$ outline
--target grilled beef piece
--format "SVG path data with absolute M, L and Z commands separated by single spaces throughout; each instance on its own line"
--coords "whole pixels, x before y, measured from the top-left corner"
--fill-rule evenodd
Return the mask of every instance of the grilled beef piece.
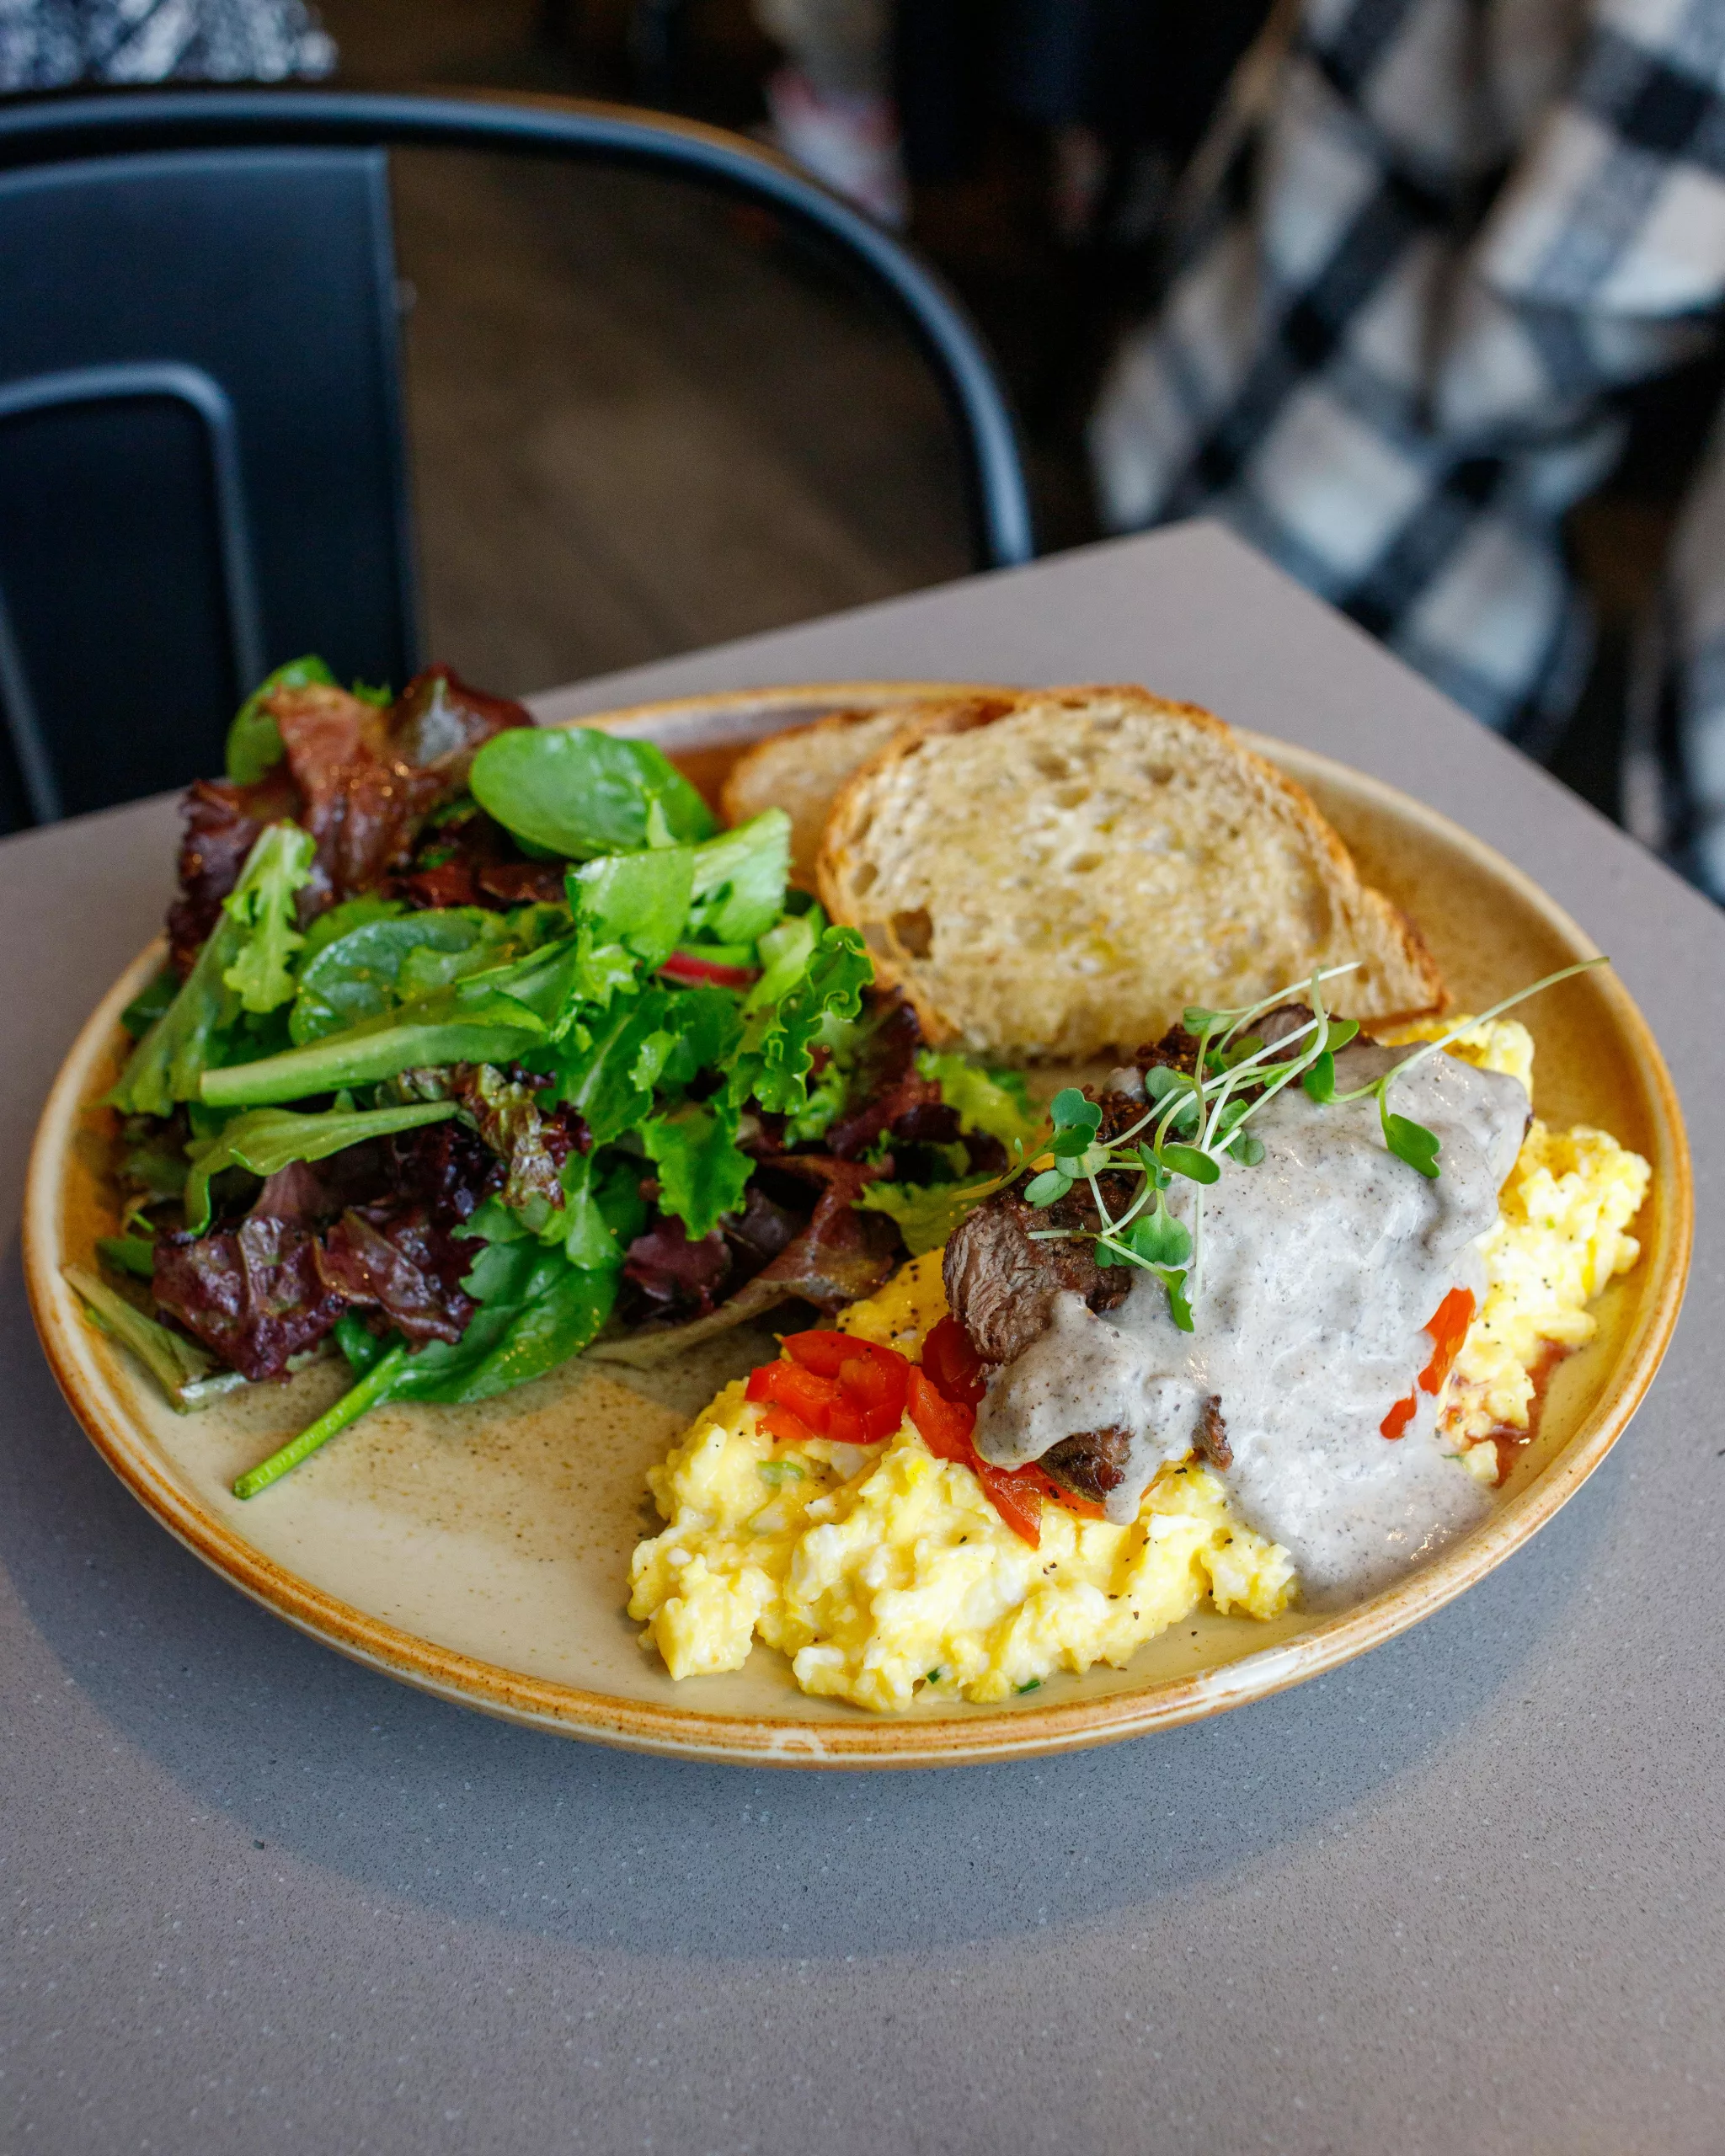
M 1198 1038 L 1176 1025 L 1157 1042 L 1140 1047 L 1134 1059 L 1141 1072 L 1159 1065 L 1192 1074 L 1195 1069 Z M 1310 1007 L 1298 1002 L 1278 1006 L 1252 1023 L 1248 1032 L 1270 1046 L 1282 1041 L 1310 1022 L 1313 1015 Z M 1244 1088 L 1242 1092 L 1248 1098 L 1254 1089 Z
M 948 1305 L 984 1362 L 997 1365 L 1012 1361 L 1047 1329 L 1055 1295 L 1075 1291 L 1097 1313 L 1115 1308 L 1130 1290 L 1133 1268 L 1097 1267 L 1091 1243 L 1082 1241 L 1033 1241 L 1031 1230 L 1096 1225 L 1094 1212 L 1076 1191 L 1052 1208 L 1033 1209 L 1013 1192 L 1002 1193 L 977 1206 L 948 1243 L 943 1269 Z
M 1044 1454 L 1039 1464 L 1058 1485 L 1081 1499 L 1101 1505 L 1124 1480 L 1132 1433 L 1122 1425 L 1114 1425 L 1065 1438 Z
M 1206 1396 L 1201 1406 L 1194 1434 L 1194 1444 L 1200 1455 L 1216 1469 L 1224 1470 L 1231 1465 L 1232 1456 L 1218 1395 Z

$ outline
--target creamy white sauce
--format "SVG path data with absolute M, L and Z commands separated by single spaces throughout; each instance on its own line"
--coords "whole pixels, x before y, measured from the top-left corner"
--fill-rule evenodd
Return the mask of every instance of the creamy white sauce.
M 1437 1054 L 1391 1086 L 1390 1108 L 1429 1127 L 1440 1139 L 1439 1178 L 1431 1182 L 1386 1150 L 1375 1101 L 1321 1107 L 1291 1085 L 1252 1118 L 1266 1156 L 1253 1168 L 1229 1164 L 1202 1196 L 1201 1283 L 1189 1336 L 1175 1327 L 1161 1283 L 1141 1272 L 1119 1308 L 1097 1317 L 1076 1294 L 1058 1297 L 1049 1329 L 993 1380 L 979 1413 L 975 1439 L 984 1457 L 1009 1468 L 1038 1458 L 1065 1435 L 1119 1424 L 1134 1433 L 1126 1480 L 1108 1498 L 1108 1518 L 1130 1522 L 1159 1465 L 1191 1450 L 1204 1399 L 1218 1396 L 1233 1460 L 1224 1477 L 1245 1520 L 1290 1551 L 1311 1606 L 1354 1600 L 1413 1566 L 1482 1518 L 1490 1502 L 1471 1475 L 1440 1449 L 1434 1399 L 1414 1385 L 1432 1350 L 1424 1328 L 1452 1288 L 1485 1292 L 1478 1240 L 1497 1219 L 1498 1193 L 1524 1137 L 1530 1099 L 1520 1082 Z M 1338 1056 L 1338 1090 L 1359 1086 L 1412 1053 L 1359 1043 Z M 1414 1390 L 1417 1416 L 1399 1440 L 1382 1437 L 1384 1416 Z M 1176 1177 L 1169 1209 L 1191 1225 L 1195 1186 Z

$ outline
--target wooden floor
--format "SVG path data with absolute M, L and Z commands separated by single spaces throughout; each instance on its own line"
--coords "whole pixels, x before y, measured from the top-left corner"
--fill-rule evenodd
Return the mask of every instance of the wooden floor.
M 398 268 L 407 286 L 409 400 L 428 650 L 489 686 L 519 693 L 962 575 L 970 559 L 953 439 L 931 379 L 902 334 L 770 225 L 684 189 L 630 175 L 417 152 L 394 159 Z M 526 8 L 463 0 L 339 0 L 322 8 L 352 81 L 556 81 Z

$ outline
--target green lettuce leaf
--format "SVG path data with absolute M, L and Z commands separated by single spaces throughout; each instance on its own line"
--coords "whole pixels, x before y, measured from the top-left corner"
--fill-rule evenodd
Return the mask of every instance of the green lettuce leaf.
M 802 973 L 774 1006 L 754 1011 L 745 1017 L 744 1037 L 729 1075 L 726 1097 L 739 1107 L 752 1097 L 767 1112 L 799 1114 L 808 1106 L 808 1079 L 814 1045 L 828 1027 L 854 1020 L 861 1013 L 862 989 L 873 979 L 873 967 L 856 930 L 829 926 L 822 931 Z
M 596 1145 L 610 1144 L 651 1112 L 653 1088 L 675 1042 L 666 1025 L 673 999 L 670 990 L 654 988 L 617 1003 L 594 1023 L 586 1045 L 572 1049 L 567 1041 L 558 1073 L 558 1097 L 574 1107 L 585 1118 Z
M 285 982 L 291 995 L 291 977 L 278 974 L 290 955 L 282 941 L 286 906 L 309 872 L 312 841 L 298 826 L 285 821 L 269 826 L 254 844 L 234 891 L 173 1001 L 136 1047 L 109 1102 L 125 1113 L 170 1114 L 177 1102 L 197 1099 L 202 1078 L 220 1062 L 242 1011 L 241 984 L 259 998 Z M 252 936 L 262 937 L 265 954 L 254 963 L 241 963 Z M 264 885 L 270 892 L 260 918 L 253 919 L 252 894 Z
M 244 1011 L 262 1016 L 291 1001 L 295 995 L 294 956 L 305 942 L 296 926 L 296 894 L 310 878 L 316 843 L 309 832 L 286 820 L 270 826 L 255 843 L 238 883 L 223 903 L 224 914 L 243 931 L 236 955 L 222 973 L 224 984 L 237 993 Z
M 264 1108 L 236 1117 L 219 1134 L 190 1148 L 192 1164 L 184 1190 L 185 1225 L 190 1234 L 202 1235 L 211 1219 L 210 1185 L 214 1176 L 237 1166 L 265 1178 L 293 1162 L 320 1160 L 358 1143 L 446 1119 L 457 1113 L 457 1104 L 451 1101 L 417 1103 L 363 1111 L 334 1108 L 318 1113 L 297 1113 L 278 1108 Z
M 644 1230 L 648 1209 L 639 1193 L 640 1162 L 595 1149 L 587 1155 L 571 1154 L 562 1173 L 566 1198 L 563 1213 L 554 1217 L 545 1234 L 560 1233 L 563 1254 L 572 1265 L 587 1270 L 620 1267 L 629 1243 Z
M 567 880 L 569 899 L 578 921 L 589 931 L 594 947 L 620 943 L 651 969 L 661 965 L 675 949 L 687 920 L 693 891 L 694 866 L 698 849 L 676 847 L 598 857 L 570 872 Z
M 916 1056 L 918 1075 L 939 1085 L 943 1101 L 957 1113 L 963 1133 L 994 1137 L 1007 1146 L 1009 1153 L 1019 1158 L 1043 1130 L 1045 1118 L 1030 1104 L 1023 1077 L 1014 1071 L 987 1071 L 959 1055 L 922 1049 Z
M 895 1221 L 911 1256 L 918 1256 L 943 1246 L 976 1205 L 1002 1186 L 1002 1178 L 994 1177 L 969 1183 L 951 1183 L 925 1187 L 891 1182 L 866 1184 L 854 1202 L 860 1209 L 883 1214 Z
M 783 913 L 790 860 L 790 818 L 782 809 L 772 808 L 693 849 L 693 905 L 691 919 L 692 931 L 721 944 L 751 944 L 769 930 Z
M 737 1145 L 738 1112 L 722 1100 L 705 1104 L 688 1102 L 669 1113 L 651 1118 L 642 1125 L 640 1137 L 644 1150 L 659 1170 L 660 1209 L 682 1219 L 691 1241 L 698 1241 L 712 1232 L 721 1215 L 738 1209 L 755 1164 Z
M 306 655 L 278 667 L 264 679 L 240 707 L 230 725 L 226 744 L 227 778 L 238 784 L 250 784 L 263 777 L 283 756 L 286 750 L 275 719 L 263 709 L 264 700 L 277 690 L 334 685 L 334 677 L 325 662 L 315 655 Z

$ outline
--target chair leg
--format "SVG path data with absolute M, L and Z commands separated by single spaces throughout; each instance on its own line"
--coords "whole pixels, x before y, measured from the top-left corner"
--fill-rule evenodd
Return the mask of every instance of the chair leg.
M 638 95 L 649 104 L 663 105 L 670 103 L 676 86 L 688 12 L 688 0 L 632 0 L 628 41 Z

